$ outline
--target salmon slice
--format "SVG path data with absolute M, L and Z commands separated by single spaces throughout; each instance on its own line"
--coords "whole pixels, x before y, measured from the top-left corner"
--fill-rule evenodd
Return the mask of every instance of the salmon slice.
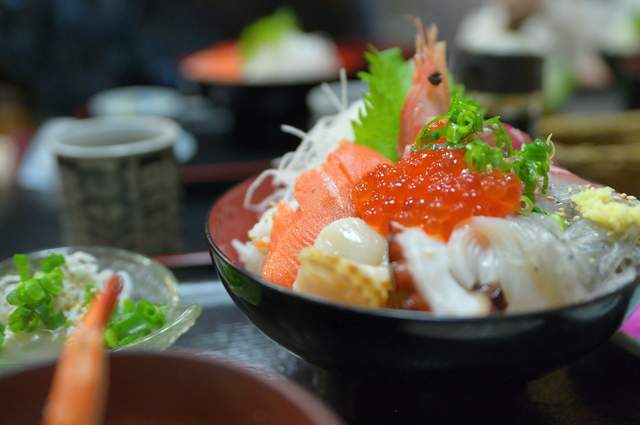
M 179 64 L 181 72 L 190 79 L 201 82 L 217 83 L 222 84 L 237 84 L 242 82 L 243 73 L 242 68 L 243 66 L 239 43 L 235 40 L 227 40 L 191 54 L 183 59 Z
M 318 167 L 302 174 L 296 181 L 294 197 L 300 206 L 294 212 L 286 202 L 279 202 L 270 237 L 269 250 L 263 267 L 262 278 L 291 289 L 300 266 L 297 256 L 301 249 L 312 245 L 320 232 L 327 224 L 342 218 L 353 217 L 357 214 L 352 197 L 352 190 L 365 174 L 371 171 L 380 163 L 392 163 L 376 151 L 368 147 L 351 143 L 343 140 L 336 149 L 328 156 L 327 161 Z

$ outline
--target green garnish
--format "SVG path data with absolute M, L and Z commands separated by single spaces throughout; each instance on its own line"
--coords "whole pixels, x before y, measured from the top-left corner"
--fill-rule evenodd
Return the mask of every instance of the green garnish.
M 1 324 L 0 325 L 0 352 L 2 351 L 4 342 L 5 334 L 4 336 L 5 326 Z
M 21 281 L 29 279 L 30 273 L 29 274 L 28 263 L 29 263 L 28 256 L 24 254 L 15 254 L 13 260 L 14 263 L 18 271 Z
M 567 223 L 564 218 L 560 217 L 558 214 L 554 213 L 548 213 L 545 211 L 537 207 L 533 207 L 531 210 L 532 212 L 539 213 L 545 215 L 547 215 L 557 221 L 560 226 L 565 230 L 568 228 Z
M 94 285 L 87 285 L 85 288 L 84 298 L 85 304 L 89 304 L 94 297 L 96 296 L 99 291 Z
M 245 61 L 249 58 L 263 45 L 278 42 L 286 33 L 300 32 L 301 28 L 295 13 L 290 7 L 282 6 L 275 10 L 273 14 L 266 16 L 260 18 L 245 27 L 241 32 L 239 39 L 241 54 Z
M 353 121 L 352 123 L 355 135 L 355 143 L 368 146 L 376 150 L 391 161 L 395 162 L 399 159 L 396 149 L 400 132 L 400 114 L 408 91 L 412 82 L 412 68 L 410 63 L 404 59 L 401 49 L 397 47 L 378 52 L 374 47 L 370 47 L 371 52 L 365 52 L 365 56 L 369 64 L 369 72 L 361 72 L 357 74 L 360 79 L 367 82 L 370 90 L 363 96 L 366 114 L 360 113 L 359 122 Z
M 53 301 L 55 297 L 63 288 L 63 273 L 60 268 L 65 262 L 64 256 L 59 254 L 52 254 L 40 262 L 43 271 L 36 271 L 31 278 L 28 270 L 29 260 L 26 255 L 18 254 L 14 256 L 14 263 L 20 275 L 20 281 L 6 297 L 7 302 L 16 307 L 9 315 L 6 328 L 14 333 L 19 334 L 36 330 L 40 322 L 44 323 L 48 329 L 53 330 L 66 325 L 67 321 L 62 311 L 55 311 Z M 141 300 L 136 303 L 130 300 L 122 300 L 114 311 L 105 334 L 105 340 L 109 347 L 113 348 L 127 344 L 160 328 L 166 324 L 166 305 L 154 304 Z M 94 285 L 87 285 L 84 290 L 84 304 L 88 305 L 99 291 Z M 0 352 L 4 341 L 5 326 L 0 324 Z
M 466 149 L 465 159 L 468 170 L 487 172 L 494 168 L 507 173 L 512 172 L 520 179 L 524 186 L 523 196 L 535 203 L 534 193 L 539 181 L 542 180 L 542 193 L 546 193 L 553 149 L 549 138 L 545 141 L 537 139 L 530 143 L 523 144 L 520 150 L 513 150 L 511 141 L 504 127 L 497 116 L 486 120 L 478 102 L 470 100 L 461 100 L 460 94 L 456 94 L 447 113 L 432 120 L 423 128 L 412 147 L 412 151 L 419 151 L 429 149 Z M 485 127 L 493 132 L 495 146 L 490 145 L 476 136 L 477 132 L 483 132 Z
M 61 265 L 65 262 L 64 256 L 60 254 L 51 253 L 48 257 L 40 261 L 40 265 L 43 271 L 43 272 L 47 273 L 51 271 L 55 268 Z
M 166 324 L 166 305 L 154 304 L 141 300 L 136 303 L 130 300 L 125 300 L 117 305 L 109 324 L 105 332 L 105 341 L 109 347 L 114 348 L 127 344 L 149 334 L 162 327 Z
M 60 292 L 63 288 L 62 277 L 62 272 L 58 269 L 50 271 L 47 275 L 37 278 L 43 288 L 48 292 L 55 295 Z
M 21 281 L 6 297 L 8 303 L 17 307 L 8 317 L 7 328 L 15 333 L 32 332 L 41 320 L 51 331 L 65 324 L 66 320 L 61 312 L 55 313 L 53 303 L 54 296 L 63 288 L 60 266 L 64 263 L 64 257 L 57 254 L 52 254 L 40 263 L 46 271 L 34 273 L 34 277 L 29 278 L 28 265 L 28 256 L 17 253 L 14 257 L 14 263 L 19 272 Z
M 556 213 L 553 213 L 549 214 L 549 216 L 555 219 L 560 225 L 563 229 L 563 230 L 567 230 L 567 224 L 564 219 L 557 214 Z

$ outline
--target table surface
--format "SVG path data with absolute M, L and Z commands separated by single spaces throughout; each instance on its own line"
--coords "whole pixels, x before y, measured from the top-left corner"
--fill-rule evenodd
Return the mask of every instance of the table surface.
M 177 341 L 176 345 L 234 357 L 247 363 L 275 371 L 293 379 L 322 397 L 347 419 L 349 424 L 459 424 L 466 423 L 551 424 L 640 424 L 640 359 L 611 342 L 606 343 L 591 354 L 568 366 L 518 388 L 508 387 L 485 390 L 474 388 L 456 391 L 426 392 L 390 387 L 381 384 L 376 388 L 361 388 L 339 381 L 326 372 L 309 364 L 271 341 L 249 322 L 228 296 L 222 284 L 213 273 L 204 267 L 177 269 L 184 303 L 198 302 L 203 306 L 202 314 L 193 327 Z
M 197 263 L 171 266 L 179 280 L 183 303 L 199 302 L 202 306 L 202 313 L 192 328 L 177 340 L 174 349 L 194 349 L 207 353 L 227 355 L 252 365 L 272 370 L 293 379 L 314 392 L 335 408 L 351 424 L 449 424 L 466 423 L 555 424 L 640 424 L 640 359 L 612 342 L 608 342 L 584 358 L 564 368 L 517 388 L 499 386 L 491 390 L 472 388 L 466 390 L 426 392 L 390 387 L 382 383 L 364 388 L 353 382 L 344 382 L 297 357 L 270 340 L 251 324 L 233 303 L 220 282 L 212 265 L 207 262 L 204 232 L 205 217 L 214 200 L 237 181 L 260 170 L 275 153 L 266 151 L 251 157 L 243 156 L 241 151 L 221 151 L 213 140 L 199 140 L 201 150 L 197 160 L 187 165 L 184 175 L 191 179 L 186 185 L 182 218 L 184 234 L 184 251 L 200 253 Z M 58 223 L 55 194 L 15 189 L 0 209 L 0 258 L 7 258 L 16 253 L 61 246 L 62 237 Z M 231 178 L 214 178 L 229 170 L 230 163 L 235 172 Z

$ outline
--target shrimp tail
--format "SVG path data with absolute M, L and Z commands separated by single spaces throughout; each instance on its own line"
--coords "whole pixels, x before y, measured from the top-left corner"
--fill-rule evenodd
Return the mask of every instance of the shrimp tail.
M 108 357 L 104 350 L 104 332 L 123 285 L 121 276 L 115 275 L 107 281 L 102 290 L 91 304 L 80 325 L 65 343 L 55 370 L 48 398 L 44 410 L 42 425 L 99 425 L 103 419 L 108 385 Z

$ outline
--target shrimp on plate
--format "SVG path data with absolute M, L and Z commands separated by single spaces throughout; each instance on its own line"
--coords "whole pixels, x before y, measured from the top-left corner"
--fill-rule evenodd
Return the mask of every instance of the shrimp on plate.
M 106 400 L 108 381 L 108 359 L 104 347 L 104 332 L 123 286 L 120 275 L 114 275 L 106 283 L 99 295 L 95 298 L 77 330 L 68 339 L 63 349 L 57 364 L 44 410 L 42 425 L 99 425 L 103 418 Z
M 413 58 L 414 67 L 413 82 L 407 94 L 400 116 L 400 132 L 397 148 L 398 155 L 402 158 L 407 146 L 411 146 L 422 129 L 432 118 L 442 115 L 447 112 L 451 103 L 450 95 L 448 70 L 446 62 L 446 45 L 444 41 L 437 42 L 438 29 L 435 25 L 424 31 L 420 20 L 416 17 L 415 24 L 418 30 L 416 37 L 416 52 Z

